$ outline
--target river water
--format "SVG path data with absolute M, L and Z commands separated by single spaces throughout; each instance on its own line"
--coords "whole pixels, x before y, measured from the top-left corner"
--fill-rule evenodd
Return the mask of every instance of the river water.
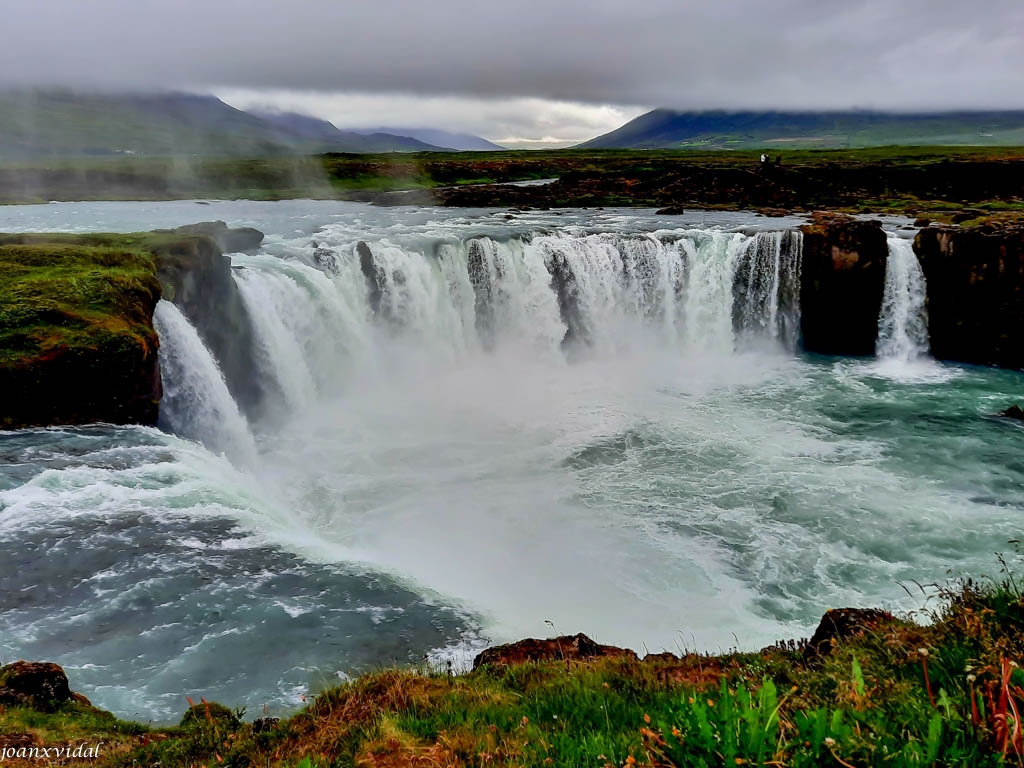
M 254 371 L 267 395 L 259 410 L 237 403 L 195 327 L 169 302 L 156 309 L 165 393 L 160 429 L 104 426 L 0 432 L 0 661 L 43 658 L 66 666 L 74 687 L 119 715 L 160 721 L 179 717 L 191 695 L 278 713 L 297 706 L 305 693 L 380 664 L 467 658 L 488 642 L 581 631 L 600 641 L 653 651 L 749 649 L 810 632 L 824 610 L 845 605 L 919 608 L 901 585 L 997 573 L 996 557 L 1019 534 L 1024 495 L 1023 430 L 991 415 L 1020 399 L 1024 376 L 1014 372 L 937 363 L 928 356 L 923 277 L 894 225 L 877 359 L 820 358 L 799 351 L 800 237 L 794 220 L 699 212 L 671 218 L 624 210 L 531 212 L 375 208 L 349 203 L 291 201 L 279 203 L 73 203 L 0 208 L 0 231 L 135 231 L 218 218 L 268 233 L 260 254 L 232 256 L 235 282 L 252 320 Z M 359 241 L 372 252 L 372 280 L 360 269 Z

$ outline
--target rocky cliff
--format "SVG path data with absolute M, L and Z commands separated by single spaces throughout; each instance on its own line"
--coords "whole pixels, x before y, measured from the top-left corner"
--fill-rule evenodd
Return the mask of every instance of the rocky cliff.
M 257 408 L 263 397 L 250 360 L 254 348 L 248 316 L 231 275 L 231 260 L 222 253 L 215 236 L 234 250 L 257 247 L 263 236 L 255 230 L 228 230 L 220 221 L 177 231 L 116 235 L 0 235 L 0 409 L 0 429 L 103 422 L 119 424 L 157 424 L 162 391 L 158 355 L 159 340 L 152 322 L 155 305 L 162 297 L 178 304 L 219 360 L 235 397 L 244 407 Z
M 930 335 L 933 354 L 940 359 L 1024 369 L 1024 223 L 1001 225 L 984 225 L 964 228 L 947 226 L 923 228 L 918 234 L 914 244 L 927 284 Z
M 878 318 L 883 295 L 887 254 L 887 238 L 879 222 L 857 220 L 847 216 L 818 215 L 804 228 L 803 257 L 801 273 L 801 328 L 802 344 L 805 350 L 821 354 L 866 356 L 874 353 L 878 327 Z

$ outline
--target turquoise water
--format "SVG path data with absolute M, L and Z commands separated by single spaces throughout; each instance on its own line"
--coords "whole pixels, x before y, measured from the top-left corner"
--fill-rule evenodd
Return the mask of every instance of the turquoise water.
M 748 233 L 791 225 L 743 215 L 693 216 L 681 222 L 627 211 L 537 213 L 519 220 L 489 211 L 377 210 L 347 203 L 75 204 L 0 209 L 0 229 L 138 229 L 216 217 L 268 231 L 265 253 L 233 256 L 239 289 L 256 318 L 260 376 L 274 396 L 268 409 L 239 428 L 184 419 L 199 404 L 215 415 L 226 390 L 210 385 L 194 335 L 164 337 L 187 397 L 165 403 L 164 429 L 99 427 L 0 433 L 0 658 L 50 659 L 66 666 L 75 687 L 119 714 L 167 721 L 183 712 L 187 695 L 285 712 L 310 691 L 371 665 L 435 658 L 463 661 L 484 643 L 551 632 L 585 632 L 599 640 L 649 650 L 752 648 L 809 632 L 825 609 L 848 605 L 920 608 L 902 587 L 998 572 L 996 557 L 1018 536 L 1024 497 L 1023 428 L 992 415 L 1023 398 L 1021 373 L 912 360 L 831 359 L 800 354 L 785 339 L 785 307 L 771 303 L 791 277 L 781 266 L 737 295 L 734 263 L 749 248 L 790 248 L 780 239 Z M 544 264 L 552 253 L 563 254 L 577 277 L 577 296 L 592 344 L 585 349 L 562 349 L 565 327 Z M 369 242 L 386 278 L 383 317 L 367 310 L 366 285 L 350 250 L 358 238 Z M 474 248 L 483 249 L 490 299 L 487 337 L 476 323 L 481 277 L 465 267 Z M 752 326 L 736 327 L 730 308 L 739 294 L 760 312 Z M 336 273 L 316 269 L 313 253 L 328 247 L 339 259 Z

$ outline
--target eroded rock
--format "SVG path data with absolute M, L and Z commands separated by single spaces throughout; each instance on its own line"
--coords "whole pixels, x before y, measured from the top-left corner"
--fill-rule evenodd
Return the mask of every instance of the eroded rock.
M 528 639 L 487 649 L 480 653 L 474 660 L 474 669 L 486 665 L 499 666 L 530 662 L 555 661 L 585 661 L 601 658 L 621 658 L 631 660 L 638 660 L 636 653 L 630 650 L 597 643 L 583 633 L 572 636 L 564 636 L 548 639 Z
M 18 661 L 0 668 L 0 704 L 28 707 L 43 711 L 52 711 L 63 704 L 73 701 L 88 703 L 87 699 L 71 692 L 67 676 L 59 665 L 45 662 Z
M 805 657 L 816 658 L 830 654 L 835 646 L 843 641 L 878 628 L 897 620 L 891 613 L 877 609 L 845 608 L 829 610 L 825 613 L 805 649 Z

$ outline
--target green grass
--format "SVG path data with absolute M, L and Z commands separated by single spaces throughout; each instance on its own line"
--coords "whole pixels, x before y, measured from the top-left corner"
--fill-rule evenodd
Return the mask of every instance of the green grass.
M 89 238 L 47 235 L 38 237 L 0 236 L 0 366 L 14 366 L 69 348 L 105 348 L 122 344 L 155 344 L 149 313 L 159 291 L 153 254 L 132 237 Z
M 635 660 L 607 658 L 587 663 L 546 662 L 483 668 L 461 676 L 434 669 L 381 670 L 324 692 L 302 711 L 259 732 L 218 705 L 196 704 L 179 727 L 151 729 L 115 721 L 76 705 L 51 716 L 13 709 L 0 716 L 0 734 L 30 732 L 46 743 L 107 736 L 116 747 L 101 760 L 104 765 L 331 767 L 335 766 L 793 766 L 989 766 L 1020 764 L 1024 741 L 1016 732 L 1016 713 L 1024 709 L 1024 674 L 1013 665 L 1024 660 L 1024 596 L 1017 581 L 1009 577 L 997 584 L 963 583 L 944 593 L 944 602 L 925 625 L 901 618 L 839 644 L 824 656 L 807 657 L 801 644 L 787 643 L 756 653 Z

